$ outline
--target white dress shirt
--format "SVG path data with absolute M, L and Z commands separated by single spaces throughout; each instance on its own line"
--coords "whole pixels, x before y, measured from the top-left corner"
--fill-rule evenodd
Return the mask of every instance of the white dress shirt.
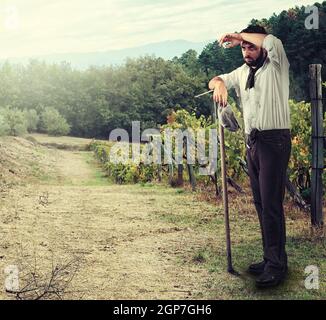
M 243 110 L 245 133 L 250 134 L 251 130 L 255 128 L 259 130 L 284 129 L 291 129 L 289 101 L 289 63 L 281 41 L 273 35 L 267 35 L 264 40 L 262 47 L 267 50 L 267 57 L 263 66 L 255 74 L 255 87 L 247 90 L 245 90 L 250 67 L 245 64 L 230 73 L 218 76 L 224 81 L 227 89 L 235 88 L 237 94 L 240 99 L 240 105 Z

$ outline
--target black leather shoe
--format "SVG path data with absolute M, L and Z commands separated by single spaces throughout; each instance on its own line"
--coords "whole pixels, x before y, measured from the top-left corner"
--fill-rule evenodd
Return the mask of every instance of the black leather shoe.
M 256 286 L 259 288 L 268 288 L 277 286 L 281 284 L 284 280 L 286 276 L 287 272 L 287 268 L 283 271 L 274 271 L 272 272 L 267 270 L 262 273 L 257 279 L 256 282 Z
M 253 275 L 258 276 L 256 275 L 261 275 L 264 271 L 266 263 L 264 262 L 266 261 L 261 261 L 263 262 L 251 264 L 248 269 L 248 272 Z

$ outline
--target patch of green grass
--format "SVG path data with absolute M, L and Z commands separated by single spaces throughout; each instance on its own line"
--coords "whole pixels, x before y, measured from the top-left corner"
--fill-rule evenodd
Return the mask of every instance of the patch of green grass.
M 289 223 L 287 235 L 287 249 L 289 265 L 289 272 L 287 280 L 277 288 L 262 290 L 257 289 L 255 285 L 255 278 L 246 272 L 248 266 L 252 263 L 261 261 L 263 255 L 259 223 L 257 217 L 243 214 L 243 208 L 235 208 L 231 202 L 230 207 L 231 231 L 233 266 L 240 273 L 240 277 L 236 277 L 227 273 L 226 268 L 227 264 L 224 219 L 222 206 L 199 201 L 191 200 L 192 195 L 185 193 L 176 194 L 174 189 L 168 188 L 169 191 L 162 190 L 161 192 L 170 192 L 172 201 L 168 211 L 156 212 L 153 216 L 181 228 L 189 228 L 204 235 L 208 239 L 186 259 L 180 253 L 180 263 L 187 263 L 199 265 L 210 273 L 212 281 L 207 284 L 207 292 L 200 292 L 196 298 L 213 299 L 245 299 L 258 300 L 262 299 L 271 300 L 293 299 L 297 300 L 320 299 L 326 299 L 326 239 L 315 240 L 308 237 L 302 227 L 309 225 L 309 218 L 297 218 Z M 320 290 L 306 290 L 304 283 L 306 277 L 305 268 L 310 265 L 315 265 L 319 268 L 320 278 Z M 178 205 L 182 202 L 189 202 L 189 208 L 183 208 Z
M 194 255 L 193 260 L 196 263 L 202 264 L 208 262 L 206 261 L 210 260 L 210 256 L 211 252 L 205 248 L 201 249 Z
M 231 276 L 226 271 L 226 257 L 225 248 L 217 249 L 209 246 L 204 248 L 200 248 L 194 255 L 194 262 L 200 261 L 212 274 L 213 281 L 210 285 L 210 290 L 211 294 L 208 298 L 214 299 L 218 297 L 222 294 L 230 299 L 250 299 L 254 300 L 261 299 L 303 299 L 326 299 L 326 282 L 325 276 L 326 268 L 324 255 L 325 247 L 322 242 L 306 242 L 302 243 L 299 239 L 289 237 L 287 248 L 289 260 L 289 273 L 286 281 L 278 287 L 265 290 L 260 290 L 255 287 L 255 279 L 246 272 L 247 268 L 251 263 L 261 261 L 262 257 L 262 247 L 260 238 L 240 244 L 233 244 L 232 248 L 234 269 L 240 273 L 240 277 Z M 315 265 L 319 268 L 320 274 L 320 286 L 319 290 L 307 290 L 304 285 L 304 280 L 306 279 L 305 268 L 310 265 Z
M 186 192 L 185 191 L 184 189 L 176 189 L 176 193 L 178 194 L 182 194 Z
M 44 171 L 37 162 L 30 162 L 29 165 L 29 167 L 31 171 L 31 177 L 35 178 L 40 181 L 43 182 L 50 182 L 54 180 L 54 177 L 50 174 Z
M 42 183 L 43 182 L 49 183 L 55 180 L 56 179 L 52 176 L 48 174 L 44 174 L 40 176 L 39 179 Z
M 139 185 L 144 188 L 151 188 L 155 187 L 155 184 L 150 182 L 141 182 Z
M 83 186 L 103 186 L 110 185 L 111 183 L 105 172 L 103 170 L 101 166 L 98 162 L 94 157 L 92 152 L 85 152 L 81 153 L 87 164 L 88 164 L 92 171 L 92 177 L 88 180 L 82 183 Z
M 50 136 L 46 134 L 40 134 L 36 133 L 34 134 L 28 134 L 27 138 L 31 141 L 35 141 L 42 144 L 43 143 L 54 143 L 72 145 L 72 146 L 79 145 L 83 146 L 89 144 L 91 141 L 91 139 L 86 139 L 77 137 L 65 136 Z
M 197 217 L 185 214 L 178 214 L 168 213 L 164 213 L 160 215 L 159 218 L 163 221 L 174 224 L 178 226 L 183 227 L 187 226 L 190 227 L 195 225 L 198 224 L 198 219 Z
M 33 176 L 39 176 L 40 174 L 40 167 L 38 163 L 34 162 L 30 162 L 29 165 L 29 169 L 30 167 Z
M 217 227 L 218 227 L 224 224 L 223 219 L 219 216 L 209 211 L 202 213 L 200 212 L 197 214 L 198 207 L 196 212 L 192 212 L 191 208 L 190 206 L 188 211 L 188 209 L 179 209 L 176 207 L 171 207 L 171 211 L 169 213 L 165 212 L 158 215 L 159 219 L 165 222 L 171 223 L 178 227 L 185 227 L 196 228 L 200 230 L 207 231 L 215 231 Z

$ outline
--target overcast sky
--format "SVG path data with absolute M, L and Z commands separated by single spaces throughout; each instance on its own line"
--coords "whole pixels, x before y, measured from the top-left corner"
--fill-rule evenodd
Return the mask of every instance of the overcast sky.
M 278 13 L 285 9 L 299 5 L 312 4 L 316 1 L 293 0 L 167 0 L 0 0 L 0 41 L 1 45 L 0 58 L 72 52 L 87 52 L 102 51 L 132 47 L 160 41 L 182 39 L 198 42 L 217 38 L 220 33 L 238 31 L 246 26 L 252 18 L 270 17 L 274 12 Z

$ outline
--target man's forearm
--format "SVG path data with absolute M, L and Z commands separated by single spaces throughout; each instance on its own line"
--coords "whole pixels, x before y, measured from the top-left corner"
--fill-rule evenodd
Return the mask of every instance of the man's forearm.
M 267 35 L 266 34 L 248 33 L 240 33 L 241 36 L 243 40 L 244 41 L 252 43 L 257 46 L 260 47 L 262 47 L 264 40 Z
M 212 90 L 214 90 L 213 97 L 214 101 L 219 103 L 220 105 L 225 106 L 227 105 L 227 101 L 228 95 L 227 89 L 224 82 L 220 77 L 216 76 L 216 77 L 212 79 L 209 83 L 209 88 Z

